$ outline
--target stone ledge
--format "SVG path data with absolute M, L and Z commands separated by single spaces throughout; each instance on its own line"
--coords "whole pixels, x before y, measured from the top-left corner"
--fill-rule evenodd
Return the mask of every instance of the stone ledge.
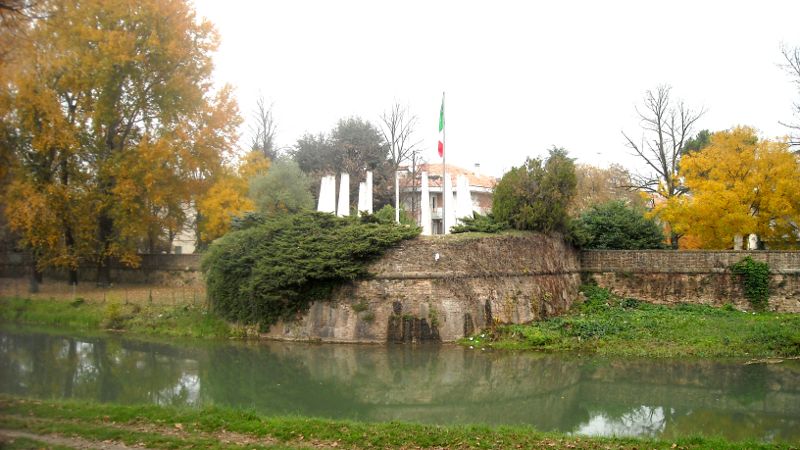
M 726 268 L 695 269 L 647 268 L 603 268 L 599 269 L 589 268 L 580 269 L 580 273 L 587 274 L 679 274 L 688 274 L 692 275 L 705 274 L 733 274 L 730 270 Z M 800 269 L 770 269 L 770 275 L 800 275 Z
M 531 272 L 519 271 L 503 271 L 478 273 L 458 272 L 388 272 L 368 275 L 370 279 L 381 280 L 402 280 L 407 279 L 411 280 L 430 279 L 453 279 L 476 278 L 503 277 L 525 277 L 548 276 L 579 274 L 582 271 L 576 270 L 570 271 Z

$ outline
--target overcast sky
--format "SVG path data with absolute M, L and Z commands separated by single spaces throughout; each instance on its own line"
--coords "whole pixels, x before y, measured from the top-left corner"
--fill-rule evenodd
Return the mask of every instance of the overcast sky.
M 446 94 L 447 162 L 467 167 L 479 162 L 486 173 L 498 175 L 528 157 L 542 155 L 553 145 L 564 147 L 579 161 L 602 165 L 617 162 L 635 171 L 641 167 L 625 148 L 622 130 L 639 137 L 641 133 L 634 109 L 646 91 L 664 83 L 673 86 L 673 96 L 696 108 L 708 109 L 697 129 L 720 130 L 739 124 L 755 126 L 767 138 L 787 133 L 777 122 L 791 120 L 792 102 L 800 99 L 787 74 L 779 68 L 781 43 L 800 47 L 800 1 L 628 1 L 624 2 L 396 1 L 293 1 L 195 0 L 196 10 L 215 24 L 222 40 L 216 59 L 215 81 L 235 85 L 242 114 L 249 121 L 259 93 L 274 104 L 278 146 L 292 146 L 303 133 L 328 132 L 341 117 L 358 116 L 377 124 L 379 115 L 397 99 L 419 117 L 417 132 L 429 162 L 441 162 L 436 153 L 438 114 L 443 90 Z

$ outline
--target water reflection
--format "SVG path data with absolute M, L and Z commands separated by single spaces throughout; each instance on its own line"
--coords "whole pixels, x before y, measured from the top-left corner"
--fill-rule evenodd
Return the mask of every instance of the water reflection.
M 117 337 L 90 337 L 56 336 L 15 330 L 0 333 L 0 392 L 43 398 L 82 398 L 108 402 L 195 406 L 214 404 L 252 408 L 265 413 L 292 414 L 377 421 L 396 420 L 438 423 L 529 424 L 543 430 L 557 430 L 584 434 L 648 436 L 669 438 L 690 434 L 715 434 L 737 439 L 800 440 L 800 364 L 792 361 L 777 365 L 745 365 L 735 361 L 661 361 L 581 358 L 548 355 L 483 352 L 447 346 L 365 346 L 297 344 L 273 342 L 254 345 L 217 343 L 151 343 Z

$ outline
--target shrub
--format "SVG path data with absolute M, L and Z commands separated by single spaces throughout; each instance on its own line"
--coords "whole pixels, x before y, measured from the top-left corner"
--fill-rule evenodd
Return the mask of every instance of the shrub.
M 508 229 L 508 224 L 504 222 L 497 222 L 492 213 L 486 215 L 482 215 L 474 212 L 472 217 L 464 217 L 460 219 L 461 224 L 451 227 L 451 233 L 477 232 L 490 233 L 498 233 L 504 230 Z
M 387 204 L 377 211 L 371 216 L 369 215 L 365 215 L 363 220 L 369 222 L 373 221 L 377 223 L 388 224 L 395 224 L 395 208 L 392 206 Z M 400 224 L 403 225 L 416 226 L 416 223 L 401 206 L 400 215 Z
M 621 201 L 611 201 L 594 207 L 582 214 L 574 223 L 572 229 L 577 244 L 587 249 L 659 249 L 664 247 L 664 236 L 660 226 L 650 219 L 645 218 L 643 213 L 627 206 Z
M 554 148 L 549 151 L 549 157 L 545 160 L 529 158 L 523 166 L 513 168 L 505 174 L 496 187 L 493 199 L 493 213 L 498 222 L 506 222 L 515 229 L 541 231 L 545 232 L 566 230 L 568 223 L 567 209 L 576 190 L 576 178 L 573 161 L 568 156 L 564 149 Z
M 769 267 L 767 263 L 753 260 L 749 255 L 731 266 L 732 272 L 740 277 L 745 296 L 756 310 L 764 310 L 767 306 L 770 293 L 769 289 L 770 273 Z
M 227 319 L 247 323 L 257 323 L 266 328 L 278 319 L 305 310 L 312 301 L 327 299 L 333 286 L 343 281 L 354 279 L 364 274 L 366 262 L 378 256 L 386 249 L 405 239 L 414 238 L 419 232 L 418 228 L 390 224 L 366 223 L 354 218 L 340 218 L 326 213 L 305 212 L 294 215 L 282 215 L 266 218 L 263 224 L 230 233 L 213 243 L 202 260 L 202 269 L 205 275 L 208 295 L 214 310 Z

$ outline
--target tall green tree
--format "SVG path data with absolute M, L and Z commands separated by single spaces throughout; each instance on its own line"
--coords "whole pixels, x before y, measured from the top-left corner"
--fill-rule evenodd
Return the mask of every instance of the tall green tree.
M 547 232 L 556 231 L 566 231 L 568 223 L 568 208 L 575 193 L 577 184 L 574 163 L 563 148 L 551 148 L 547 159 L 527 159 L 524 165 L 513 168 L 505 174 L 496 187 L 493 199 L 493 212 L 497 222 L 506 222 L 516 229 Z
M 693 137 L 686 141 L 682 149 L 682 155 L 686 155 L 703 149 L 709 145 L 711 141 L 711 132 L 706 129 L 700 131 Z
M 305 209 L 312 209 L 314 205 L 313 198 L 311 194 L 311 180 L 306 174 L 302 172 L 295 161 L 284 159 L 278 159 L 271 166 L 267 173 L 250 179 L 249 190 L 249 195 L 256 207 L 257 211 L 265 215 L 271 215 L 285 213 L 293 213 Z
M 374 172 L 374 192 L 376 208 L 392 202 L 391 192 L 393 181 L 392 165 L 389 156 L 389 148 L 378 129 L 370 122 L 357 117 L 341 119 L 329 133 L 315 135 L 307 134 L 300 138 L 290 155 L 303 171 L 311 176 L 313 186 L 318 187 L 320 178 L 326 174 L 337 174 L 344 172 L 350 174 L 350 193 L 356 193 L 361 176 L 369 169 Z M 353 206 L 357 200 L 354 194 L 351 199 Z

